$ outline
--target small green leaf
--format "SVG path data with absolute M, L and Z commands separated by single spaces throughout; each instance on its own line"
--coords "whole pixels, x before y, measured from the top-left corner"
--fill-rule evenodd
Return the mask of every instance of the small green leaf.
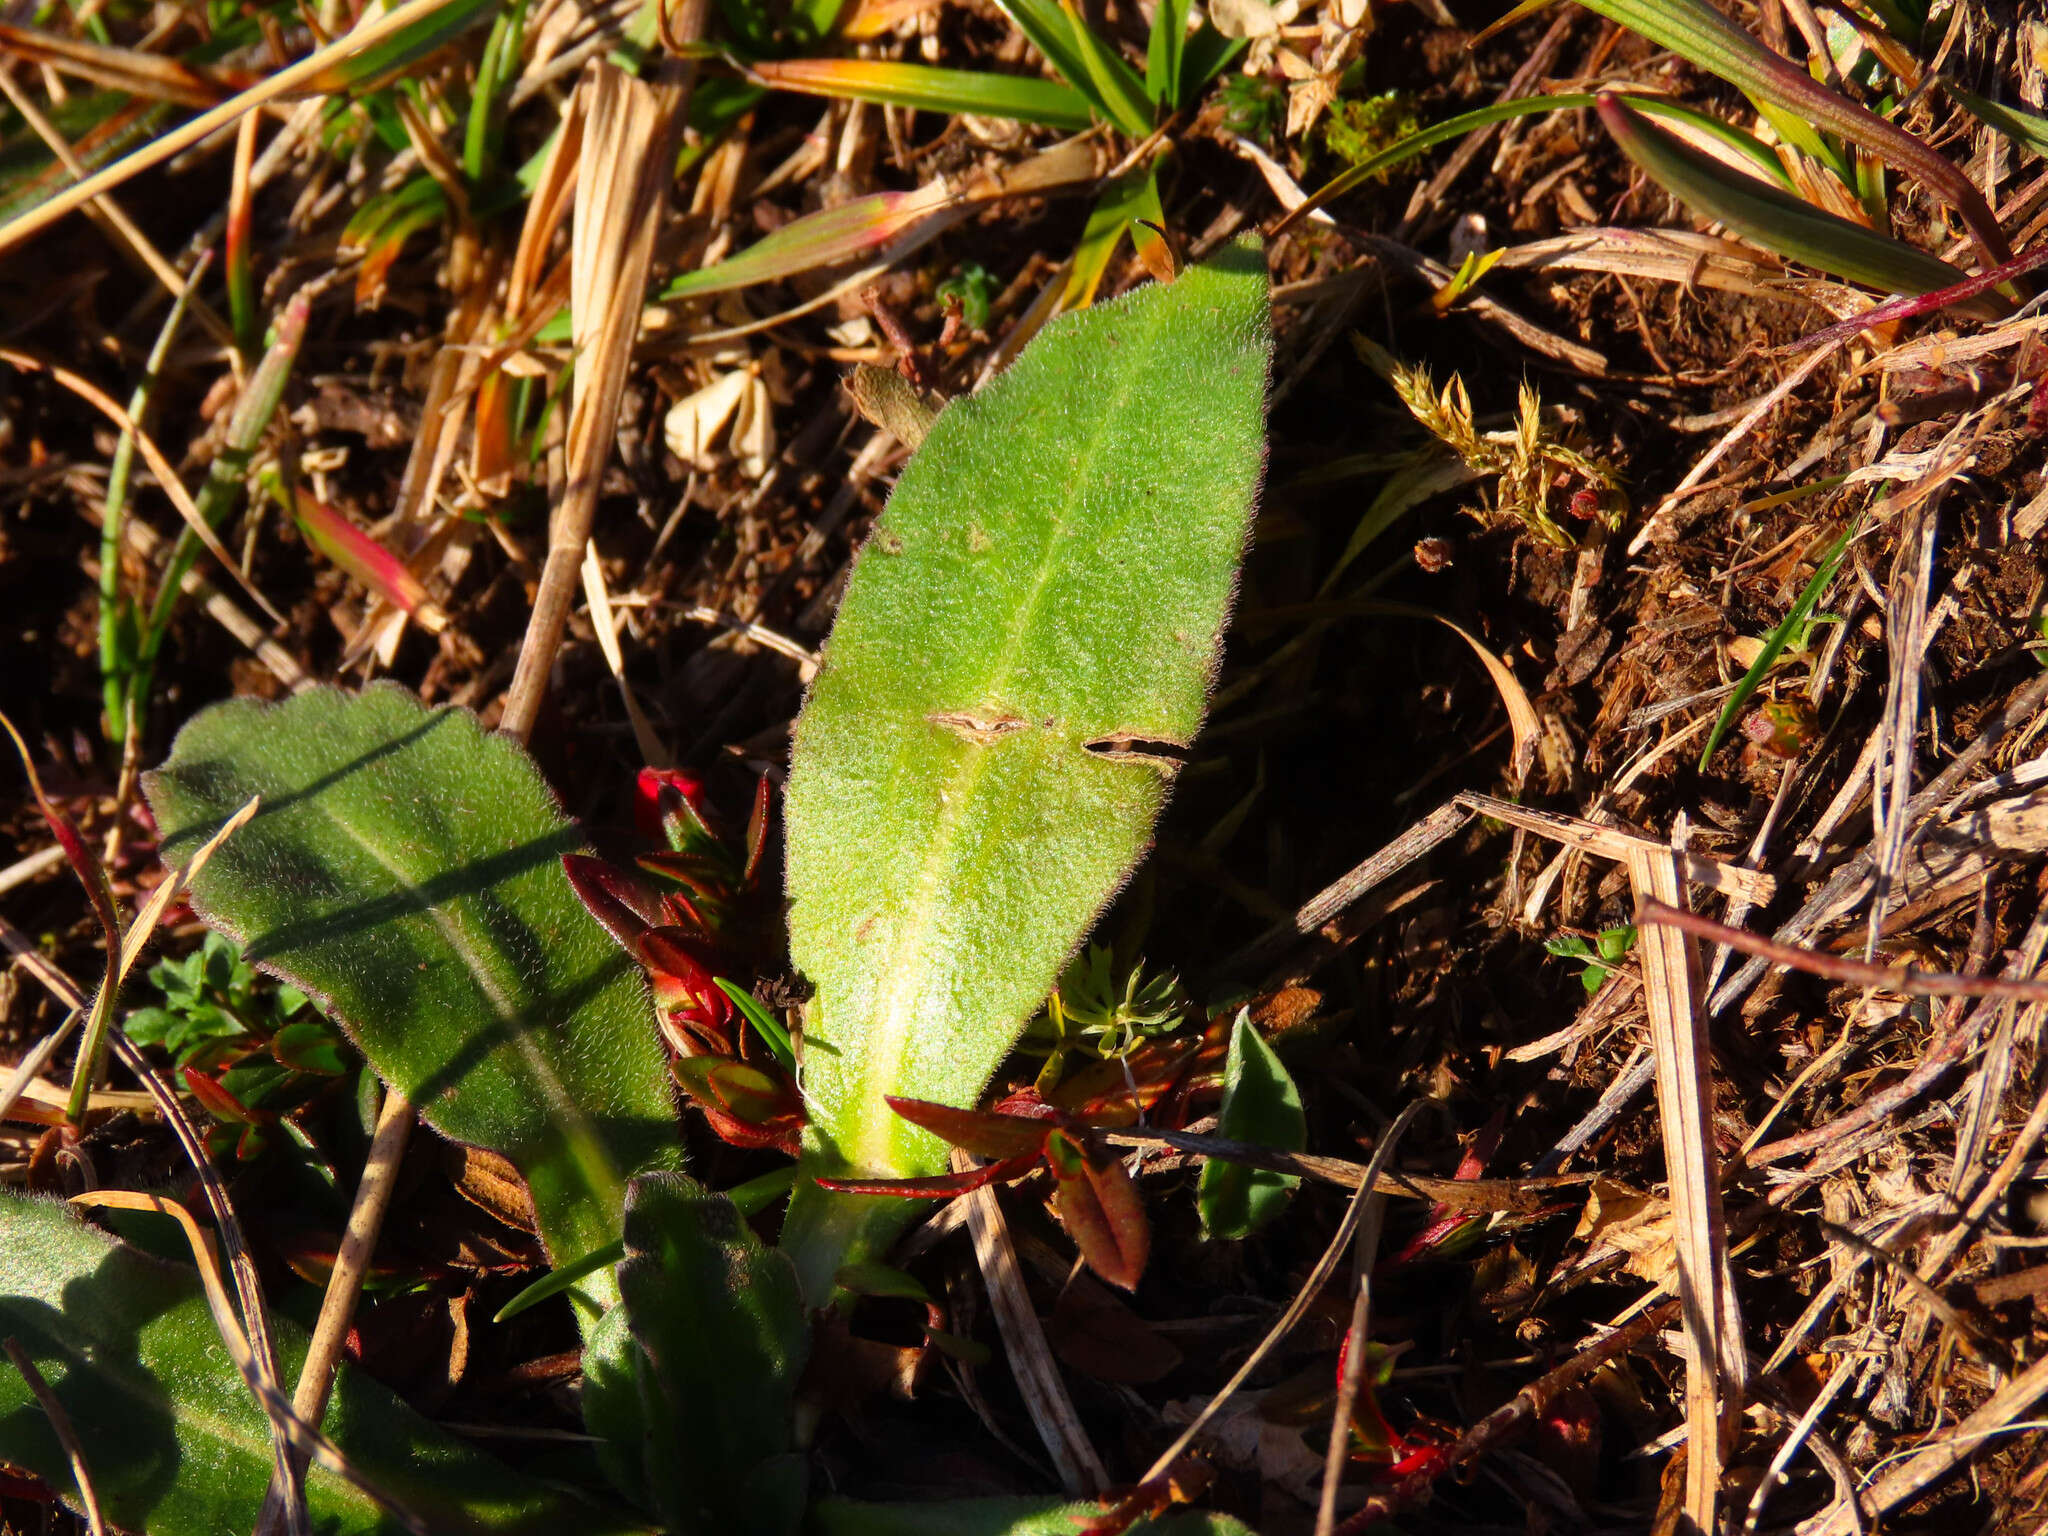
M 98 1498 L 111 1525 L 158 1536 L 254 1530 L 273 1468 L 269 1425 L 221 1343 L 194 1272 L 108 1238 L 61 1205 L 0 1194 L 0 1336 L 19 1340 L 62 1402 L 84 1447 Z M 343 1365 L 322 1427 L 364 1477 L 438 1531 L 514 1536 L 628 1531 L 633 1523 L 534 1479 L 450 1437 L 375 1382 Z M 18 1373 L 0 1368 L 0 1460 L 28 1468 L 76 1503 L 68 1458 Z M 399 1528 L 362 1493 L 317 1466 L 306 1478 L 312 1528 L 323 1536 L 366 1536 Z M 294 1379 L 305 1350 L 305 1335 L 287 1321 L 272 1319 L 283 1379 Z
M 759 1243 L 730 1202 L 678 1173 L 637 1177 L 630 1186 L 625 1217 L 626 1256 L 617 1273 L 626 1317 L 648 1364 L 643 1398 L 664 1430 L 649 1446 L 647 1477 L 654 1504 L 672 1532 L 788 1536 L 801 1523 L 806 1487 L 805 1463 L 792 1450 L 795 1391 L 809 1348 L 795 1271 L 786 1256 Z
M 1306 1147 L 1306 1123 L 1297 1088 L 1275 1052 L 1251 1022 L 1248 1010 L 1240 1010 L 1234 1025 L 1227 1059 L 1218 1127 L 1219 1137 L 1283 1151 L 1298 1152 Z M 1213 1158 L 1204 1163 L 1198 1183 L 1198 1207 L 1205 1234 L 1210 1238 L 1242 1239 L 1281 1212 L 1301 1178 Z
M 1256 245 L 1242 243 L 1179 279 L 1052 322 L 1004 377 L 938 416 L 859 559 L 797 734 L 787 807 L 792 957 L 817 990 L 806 1016 L 803 1088 L 812 1113 L 803 1168 L 782 1240 L 796 1258 L 808 1299 L 821 1304 L 841 1263 L 872 1257 L 912 1208 L 902 1201 L 820 1192 L 811 1177 L 889 1178 L 945 1171 L 945 1142 L 890 1110 L 889 1095 L 971 1107 L 1100 909 L 1141 855 L 1183 749 L 1197 732 L 1261 472 L 1268 337 L 1266 269 Z
M 573 895 L 559 858 L 582 845 L 529 760 L 510 742 L 485 734 L 465 710 L 428 710 L 396 686 L 378 685 L 355 697 L 313 689 L 272 708 L 239 700 L 204 711 L 181 731 L 169 761 L 144 781 L 169 861 L 179 859 L 255 793 L 263 810 L 217 852 L 193 887 L 194 907 L 241 943 L 245 958 L 317 998 L 376 1067 L 446 1136 L 503 1152 L 527 1176 L 550 1253 L 565 1264 L 616 1239 L 628 1177 L 679 1158 L 669 1081 L 643 980 Z
M 911 1300 L 928 1304 L 932 1299 L 929 1292 L 916 1278 L 905 1271 L 879 1262 L 865 1262 L 842 1266 L 834 1278 L 839 1287 L 855 1295 Z

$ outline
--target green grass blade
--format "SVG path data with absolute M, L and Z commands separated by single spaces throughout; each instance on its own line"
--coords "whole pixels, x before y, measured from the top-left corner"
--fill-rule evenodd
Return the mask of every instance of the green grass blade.
M 1321 187 L 1287 217 L 1290 225 L 1348 192 L 1416 156 L 1483 127 L 1524 116 L 1594 107 L 1598 98 L 1594 93 L 1563 93 L 1498 103 L 1442 121 L 1407 137 L 1344 172 Z M 1657 97 L 1633 95 L 1627 99 L 1639 111 L 1689 124 L 1700 131 L 1711 133 L 1755 163 L 1759 171 L 1790 190 L 1791 179 L 1775 155 L 1754 136 L 1692 108 Z
M 888 250 L 900 254 L 913 242 L 920 243 L 957 215 L 960 200 L 937 184 L 909 192 L 875 192 L 791 221 L 730 259 L 674 278 L 660 291 L 660 299 L 672 301 L 723 292 L 758 283 L 783 280 L 801 272 L 879 256 Z
M 498 8 L 499 0 L 449 0 L 449 3 L 369 46 L 313 74 L 301 88 L 309 95 L 368 92 L 389 83 L 413 64 L 480 24 Z
M 1074 132 L 1084 131 L 1097 121 L 1086 96 L 1070 86 L 1040 78 L 885 61 L 848 59 L 795 59 L 754 64 L 748 73 L 772 88 L 831 98 L 860 100 L 952 115 L 968 114 L 1021 121 Z
M 1793 63 L 1770 50 L 1704 0 L 1580 0 L 1586 9 L 1637 33 L 1735 85 L 1755 101 L 1776 109 L 1774 119 L 1802 147 L 1825 161 L 1832 153 L 1817 135 L 1830 132 L 1859 145 L 1919 180 L 1960 214 L 1989 265 L 2004 264 L 2012 253 L 1982 193 L 1947 159 L 1916 138 L 1817 81 Z
M 971 1107 L 1094 917 L 1142 853 L 1174 772 L 1167 743 L 1186 745 L 1198 729 L 1263 461 L 1263 403 L 1269 341 L 1264 263 L 1255 245 L 1241 244 L 1179 279 L 1052 322 L 1003 377 L 940 413 L 859 559 L 796 737 L 787 810 L 792 958 L 817 991 L 806 1015 L 803 1086 L 811 1114 L 803 1171 L 865 1178 L 925 1175 L 947 1168 L 946 1144 L 886 1108 L 885 1094 Z M 800 1178 L 783 1234 L 812 1302 L 823 1301 L 841 1264 L 875 1256 L 907 1211 L 909 1202 L 827 1194 Z
M 1739 719 L 1800 626 L 1811 616 L 1833 581 L 1850 546 L 1861 527 L 1861 514 L 1834 542 L 1780 624 L 1767 635 L 1758 654 L 1723 707 L 1709 735 L 1699 761 L 1700 771 L 1705 772 L 1715 751 Z
M 1979 95 L 1943 77 L 1941 88 L 1979 120 L 2007 137 L 2037 158 L 2048 158 L 2048 117 L 2014 108 Z
M 1172 110 L 1181 104 L 1181 74 L 1188 34 L 1189 0 L 1157 0 L 1149 36 L 1145 80 L 1147 91 L 1154 104 Z
M 734 1004 L 762 1038 L 786 1070 L 795 1071 L 796 1061 L 791 1038 L 781 1022 L 751 994 L 726 978 L 714 977 L 715 983 Z
M 1062 310 L 1085 308 L 1091 304 L 1113 256 L 1127 233 L 1137 237 L 1132 225 L 1141 219 L 1163 226 L 1164 216 L 1158 189 L 1158 159 L 1133 169 L 1107 185 L 1097 198 L 1078 242 L 1061 302 Z
M 997 4 L 1070 85 L 1083 93 L 1100 116 L 1135 138 L 1150 132 L 1154 115 L 1143 83 L 1136 73 L 1058 0 L 997 0 Z
M 1602 95 L 1597 105 L 1601 122 L 1632 161 L 1696 213 L 1726 225 L 1762 247 L 1821 270 L 1892 293 L 1922 293 L 1964 281 L 1965 274 L 1932 255 L 1841 218 L 1733 170 L 1649 123 L 1620 98 Z

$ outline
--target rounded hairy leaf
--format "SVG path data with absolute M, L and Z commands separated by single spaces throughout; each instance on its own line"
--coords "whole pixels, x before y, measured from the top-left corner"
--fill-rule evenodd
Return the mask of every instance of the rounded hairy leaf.
M 524 753 L 461 709 L 428 709 L 400 688 L 379 684 L 356 696 L 318 688 L 271 707 L 241 699 L 205 710 L 181 730 L 169 761 L 144 779 L 169 862 L 180 858 L 255 794 L 261 811 L 223 845 L 193 885 L 194 907 L 240 943 L 247 959 L 318 999 L 373 1063 L 446 1136 L 504 1153 L 529 1180 L 543 1234 L 558 1259 L 570 1261 L 617 1238 L 627 1180 L 638 1171 L 674 1164 L 679 1154 L 667 1072 L 643 978 L 575 897 L 559 861 L 583 842 Z
M 55 1392 L 80 1440 L 98 1499 L 111 1525 L 164 1536 L 254 1530 L 272 1472 L 270 1429 L 216 1332 L 194 1270 L 150 1257 L 101 1233 L 58 1204 L 0 1193 L 0 1336 L 17 1340 Z M 375 1382 L 343 1365 L 322 1427 L 364 1477 L 434 1530 L 506 1536 L 627 1532 L 634 1524 L 453 1439 Z M 19 1373 L 0 1368 L 0 1460 L 30 1469 L 71 1499 L 76 1495 L 67 1455 Z M 316 1466 L 306 1478 L 311 1526 L 323 1536 L 357 1536 L 403 1529 L 361 1492 Z M 288 1322 L 272 1321 L 285 1380 L 297 1375 L 306 1336 Z

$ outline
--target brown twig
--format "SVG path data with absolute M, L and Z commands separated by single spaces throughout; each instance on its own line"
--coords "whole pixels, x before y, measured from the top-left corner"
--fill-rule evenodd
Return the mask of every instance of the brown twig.
M 317 1427 L 324 1418 L 334 1375 L 381 1227 L 396 1185 L 396 1178 L 414 1120 L 413 1106 L 399 1089 L 390 1088 L 385 1095 L 353 1203 L 293 1395 L 293 1412 L 302 1420 Z M 278 1491 L 273 1483 L 258 1530 L 274 1530 Z M 294 1451 L 298 1466 L 305 1467 L 305 1451 Z
M 1401 1138 L 1423 1106 L 1420 1100 L 1409 1103 L 1388 1127 L 1356 1187 L 1356 1192 L 1332 1239 L 1291 1302 L 1246 1359 L 1166 1450 L 1157 1457 L 1141 1481 L 1149 1482 L 1172 1466 L 1256 1369 L 1300 1321 L 1337 1268 L 1363 1217 L 1364 1209 Z
M 1827 979 L 1863 986 L 1885 988 L 1905 995 L 2013 999 L 2037 1003 L 2048 1002 L 2048 981 L 1961 975 L 1923 970 L 1913 966 L 1890 967 L 1828 954 L 1785 943 L 1687 911 L 1681 911 L 1652 898 L 1638 903 L 1637 924 L 1675 927 L 1695 937 L 1721 943 L 1767 961 Z

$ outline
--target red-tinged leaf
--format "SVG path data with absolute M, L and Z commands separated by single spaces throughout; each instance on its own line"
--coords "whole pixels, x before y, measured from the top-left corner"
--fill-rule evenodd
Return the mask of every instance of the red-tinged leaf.
M 702 780 L 684 770 L 643 767 L 637 775 L 634 800 L 636 829 L 644 839 L 662 838 L 678 851 L 694 846 L 699 839 L 717 841 L 701 810 L 705 792 Z
M 182 1072 L 187 1088 L 205 1109 L 217 1119 L 252 1126 L 272 1117 L 264 1112 L 247 1107 L 229 1090 L 218 1081 L 187 1066 Z
M 800 1102 L 793 1113 L 771 1114 L 757 1122 L 741 1116 L 729 1107 L 713 1082 L 713 1074 L 720 1066 L 738 1066 L 728 1058 L 689 1056 L 671 1059 L 671 1071 L 674 1079 L 704 1115 L 713 1132 L 730 1145 L 748 1149 L 769 1148 L 795 1156 L 799 1149 L 803 1118 Z
M 1054 1128 L 1045 1139 L 1045 1158 L 1056 1179 L 1055 1210 L 1085 1262 L 1100 1278 L 1127 1290 L 1135 1290 L 1149 1257 L 1149 1226 L 1140 1196 L 1119 1159 L 1091 1157 L 1086 1149 L 1064 1132 Z
M 755 797 L 746 832 L 745 857 L 741 878 L 743 887 L 751 888 L 757 880 L 766 840 L 766 835 L 772 804 L 772 787 L 769 779 L 764 773 L 757 782 Z
M 408 615 L 430 633 L 437 633 L 446 626 L 446 616 L 405 562 L 354 525 L 344 515 L 301 490 L 280 482 L 280 495 L 308 543 L 368 589 Z
M 119 953 L 121 928 L 109 877 L 100 859 L 69 816 L 47 797 L 25 742 L 6 715 L 0 713 L 0 723 L 17 747 L 33 796 L 45 822 L 88 895 L 102 931 L 110 961 Z
M 731 1034 L 734 1007 L 687 944 L 692 935 L 676 927 L 660 927 L 643 933 L 632 949 L 646 969 L 659 1006 L 671 1013 L 681 1015 L 679 1022 L 710 1038 L 716 1055 L 735 1055 Z
M 1066 84 L 1035 77 L 958 70 L 911 63 L 856 59 L 794 59 L 757 62 L 752 69 L 759 79 L 775 88 L 830 98 L 859 100 L 945 113 L 1007 118 L 1072 131 L 1083 131 L 1094 123 L 1087 98 Z
M 964 1109 L 917 1099 L 885 1095 L 889 1107 L 906 1120 L 979 1157 L 1000 1161 L 1022 1156 L 1035 1157 L 1043 1148 L 1050 1128 L 1046 1120 Z
M 580 854 L 562 855 L 563 869 L 578 898 L 595 919 L 623 946 L 631 952 L 648 929 L 664 924 L 666 915 L 658 899 L 631 875 L 600 859 Z
M 988 1163 L 976 1168 L 943 1175 L 895 1180 L 853 1180 L 820 1178 L 816 1180 L 818 1187 L 832 1192 L 912 1198 L 952 1198 L 1029 1171 L 1037 1159 L 1033 1156 Z
M 707 1085 L 725 1107 L 751 1124 L 761 1124 L 772 1118 L 801 1112 L 801 1104 L 787 1080 L 754 1065 L 727 1059 L 712 1061 L 705 1075 Z

